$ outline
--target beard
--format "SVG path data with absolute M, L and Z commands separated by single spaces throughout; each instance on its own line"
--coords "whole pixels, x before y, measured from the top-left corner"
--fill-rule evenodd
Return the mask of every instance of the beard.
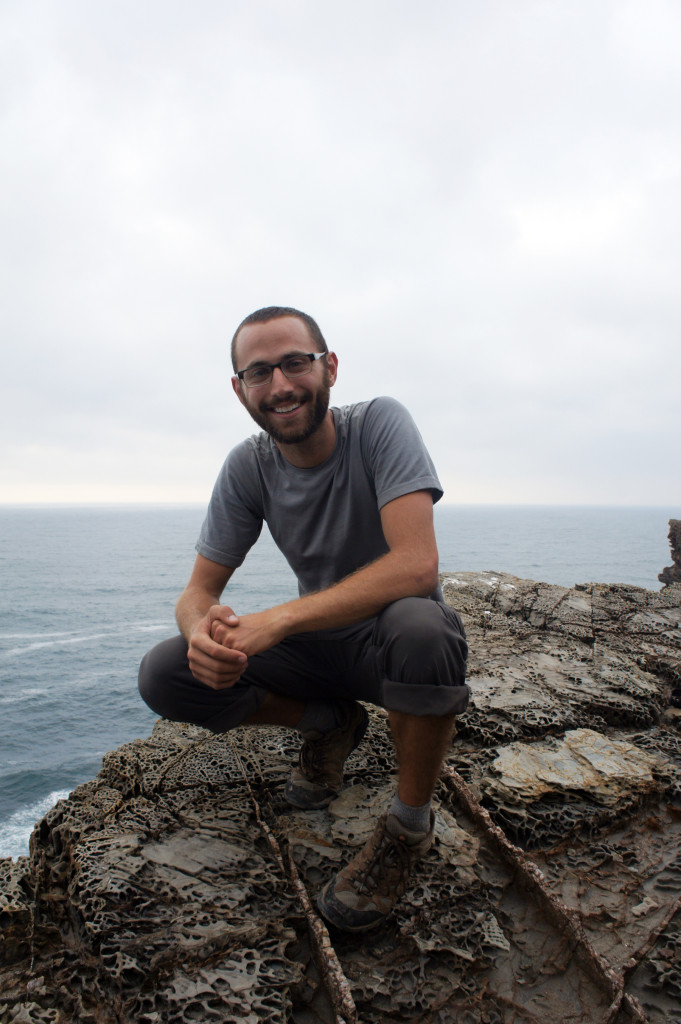
M 249 413 L 258 426 L 266 432 L 276 442 L 288 445 L 304 443 L 317 431 L 324 421 L 329 406 L 330 394 L 330 387 L 328 383 L 328 373 L 314 396 L 309 390 L 301 396 L 306 414 L 305 422 L 298 429 L 297 433 L 279 429 L 276 425 L 271 423 L 267 413 L 262 411 L 258 408 L 247 407 Z

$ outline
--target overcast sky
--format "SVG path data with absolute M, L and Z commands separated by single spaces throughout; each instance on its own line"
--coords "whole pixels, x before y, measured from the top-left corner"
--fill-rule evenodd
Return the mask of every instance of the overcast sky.
M 681 7 L 677 0 L 381 0 L 195 0 L 191 4 L 169 0 L 0 0 L 1 422 L 0 501 L 206 501 L 225 452 L 255 428 L 231 391 L 228 340 L 242 316 L 265 304 L 295 305 L 313 314 L 340 360 L 336 405 L 390 393 L 410 407 L 435 459 L 449 502 L 681 505 L 679 371 L 681 367 Z

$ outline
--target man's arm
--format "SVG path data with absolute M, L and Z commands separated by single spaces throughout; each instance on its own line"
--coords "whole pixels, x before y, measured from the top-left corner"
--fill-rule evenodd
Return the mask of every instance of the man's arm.
M 209 613 L 213 638 L 250 656 L 270 648 L 287 636 L 299 632 L 342 627 L 375 615 L 393 601 L 409 596 L 429 596 L 438 584 L 438 556 L 434 530 L 432 497 L 429 491 L 416 491 L 394 499 L 381 509 L 381 520 L 384 534 L 390 551 L 331 587 L 261 612 L 242 616 L 235 625 L 214 606 Z
M 188 661 L 194 676 L 202 682 L 214 688 L 234 685 L 247 665 L 247 658 L 241 653 L 216 643 L 210 632 L 212 618 L 209 613 L 214 606 L 218 606 L 226 622 L 236 624 L 238 620 L 231 608 L 219 605 L 220 596 L 234 571 L 233 567 L 223 566 L 198 554 L 191 577 L 176 606 L 176 619 L 179 627 L 188 644 Z

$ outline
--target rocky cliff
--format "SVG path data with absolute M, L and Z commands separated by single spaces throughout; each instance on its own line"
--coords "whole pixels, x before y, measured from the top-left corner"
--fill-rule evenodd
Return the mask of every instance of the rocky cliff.
M 681 520 L 669 519 L 669 531 L 668 538 L 670 542 L 673 566 L 663 568 L 663 572 L 658 575 L 658 580 L 665 585 L 669 585 L 673 583 L 681 583 Z
M 314 913 L 314 896 L 325 879 L 362 843 L 394 785 L 394 757 L 384 715 L 374 711 L 369 734 L 348 765 L 347 787 L 326 812 L 296 813 L 282 799 L 284 781 L 296 752 L 297 738 L 286 730 L 240 730 L 228 737 L 159 722 L 151 736 L 108 754 L 99 776 L 53 808 L 34 830 L 29 859 L 0 862 L 0 1020 L 1 1024 L 154 1024 L 182 1022 L 430 1022 L 440 1024 L 681 1021 L 681 690 L 681 585 L 672 583 L 657 594 L 629 586 L 583 585 L 568 589 L 491 573 L 456 573 L 442 576 L 445 597 L 463 613 L 470 640 L 473 701 L 463 717 L 437 795 L 439 814 L 437 840 L 393 920 L 370 938 L 329 935 Z

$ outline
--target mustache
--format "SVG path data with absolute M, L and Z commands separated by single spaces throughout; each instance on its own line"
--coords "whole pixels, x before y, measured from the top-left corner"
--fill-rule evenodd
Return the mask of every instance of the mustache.
M 308 402 L 312 399 L 312 392 L 306 390 L 301 394 L 297 395 L 292 393 L 292 394 L 275 399 L 276 400 L 269 399 L 266 404 L 261 404 L 259 408 L 263 411 L 273 411 L 280 406 L 288 404 L 301 404 Z

